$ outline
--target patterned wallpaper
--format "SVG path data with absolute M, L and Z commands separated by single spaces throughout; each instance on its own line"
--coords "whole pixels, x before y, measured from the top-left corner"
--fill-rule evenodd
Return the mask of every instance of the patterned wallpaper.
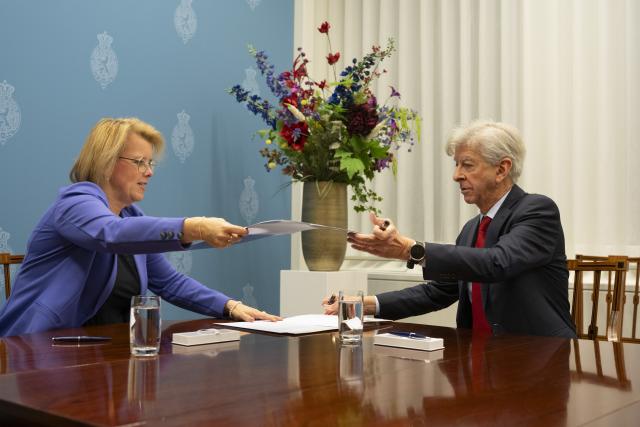
M 29 233 L 61 187 L 68 184 L 69 170 L 91 127 L 102 117 L 138 116 L 163 132 L 167 148 L 140 208 L 152 216 L 217 216 L 245 226 L 261 220 L 290 217 L 290 192 L 282 175 L 265 173 L 259 153 L 259 141 L 252 136 L 262 123 L 247 114 L 224 90 L 237 83 L 258 94 L 264 90 L 245 46 L 257 42 L 271 53 L 277 68 L 285 68 L 292 58 L 293 0 L 73 0 L 0 0 L 0 41 L 0 145 L 0 199 L 0 250 L 24 253 Z M 279 312 L 279 270 L 289 268 L 289 237 L 280 237 L 243 244 L 224 250 L 207 250 L 166 254 L 176 269 L 251 305 L 273 312 Z M 190 318 L 196 316 L 165 303 L 164 318 Z

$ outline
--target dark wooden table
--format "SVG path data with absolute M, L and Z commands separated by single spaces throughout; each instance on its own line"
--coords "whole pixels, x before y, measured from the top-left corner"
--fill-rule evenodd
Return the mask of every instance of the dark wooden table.
M 362 346 L 342 347 L 332 332 L 295 337 L 245 333 L 239 342 L 195 347 L 177 347 L 170 344 L 170 333 L 212 327 L 212 319 L 165 324 L 160 356 L 152 358 L 130 358 L 127 325 L 104 326 L 3 338 L 0 342 L 0 426 L 25 425 L 335 425 L 349 426 L 368 425 L 543 425 L 636 425 L 640 411 L 640 345 L 522 336 L 493 336 L 483 343 L 475 342 L 469 330 L 397 323 L 379 326 L 414 331 L 444 339 L 444 351 L 421 352 L 372 345 L 373 331 L 366 331 Z M 108 344 L 75 346 L 51 346 L 51 335 L 110 335 L 114 340 Z

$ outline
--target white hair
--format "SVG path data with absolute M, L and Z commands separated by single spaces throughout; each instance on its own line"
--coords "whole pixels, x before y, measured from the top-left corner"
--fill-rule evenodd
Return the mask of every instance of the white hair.
M 526 150 L 523 142 L 518 130 L 511 126 L 504 123 L 485 120 L 479 120 L 473 122 L 466 127 L 461 127 L 454 129 L 446 144 L 445 149 L 447 155 L 453 156 L 457 148 L 464 146 L 471 148 L 477 149 L 480 155 L 491 165 L 498 165 L 502 159 L 507 158 L 511 159 L 512 165 L 509 175 L 514 183 L 516 183 L 522 172 Z

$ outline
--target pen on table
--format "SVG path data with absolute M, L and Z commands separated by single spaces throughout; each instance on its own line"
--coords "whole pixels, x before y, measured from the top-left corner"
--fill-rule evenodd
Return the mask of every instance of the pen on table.
M 418 333 L 405 331 L 392 331 L 388 333 L 390 334 L 413 339 L 424 339 L 429 338 L 426 336 Z
M 88 343 L 108 341 L 111 340 L 111 337 L 103 336 L 58 336 L 56 337 L 52 337 L 52 341 L 55 343 Z
M 390 225 L 390 221 L 389 220 L 385 220 L 382 226 L 378 227 L 381 229 L 379 230 L 385 231 L 388 226 Z

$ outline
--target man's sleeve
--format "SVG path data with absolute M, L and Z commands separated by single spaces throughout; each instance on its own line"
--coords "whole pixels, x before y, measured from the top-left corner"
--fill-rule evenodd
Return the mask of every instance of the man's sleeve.
M 429 282 L 420 284 L 415 286 L 400 290 L 382 293 L 377 295 L 380 308 L 379 317 L 394 320 L 427 313 L 445 308 L 449 306 L 458 300 L 458 281 L 454 282 Z

